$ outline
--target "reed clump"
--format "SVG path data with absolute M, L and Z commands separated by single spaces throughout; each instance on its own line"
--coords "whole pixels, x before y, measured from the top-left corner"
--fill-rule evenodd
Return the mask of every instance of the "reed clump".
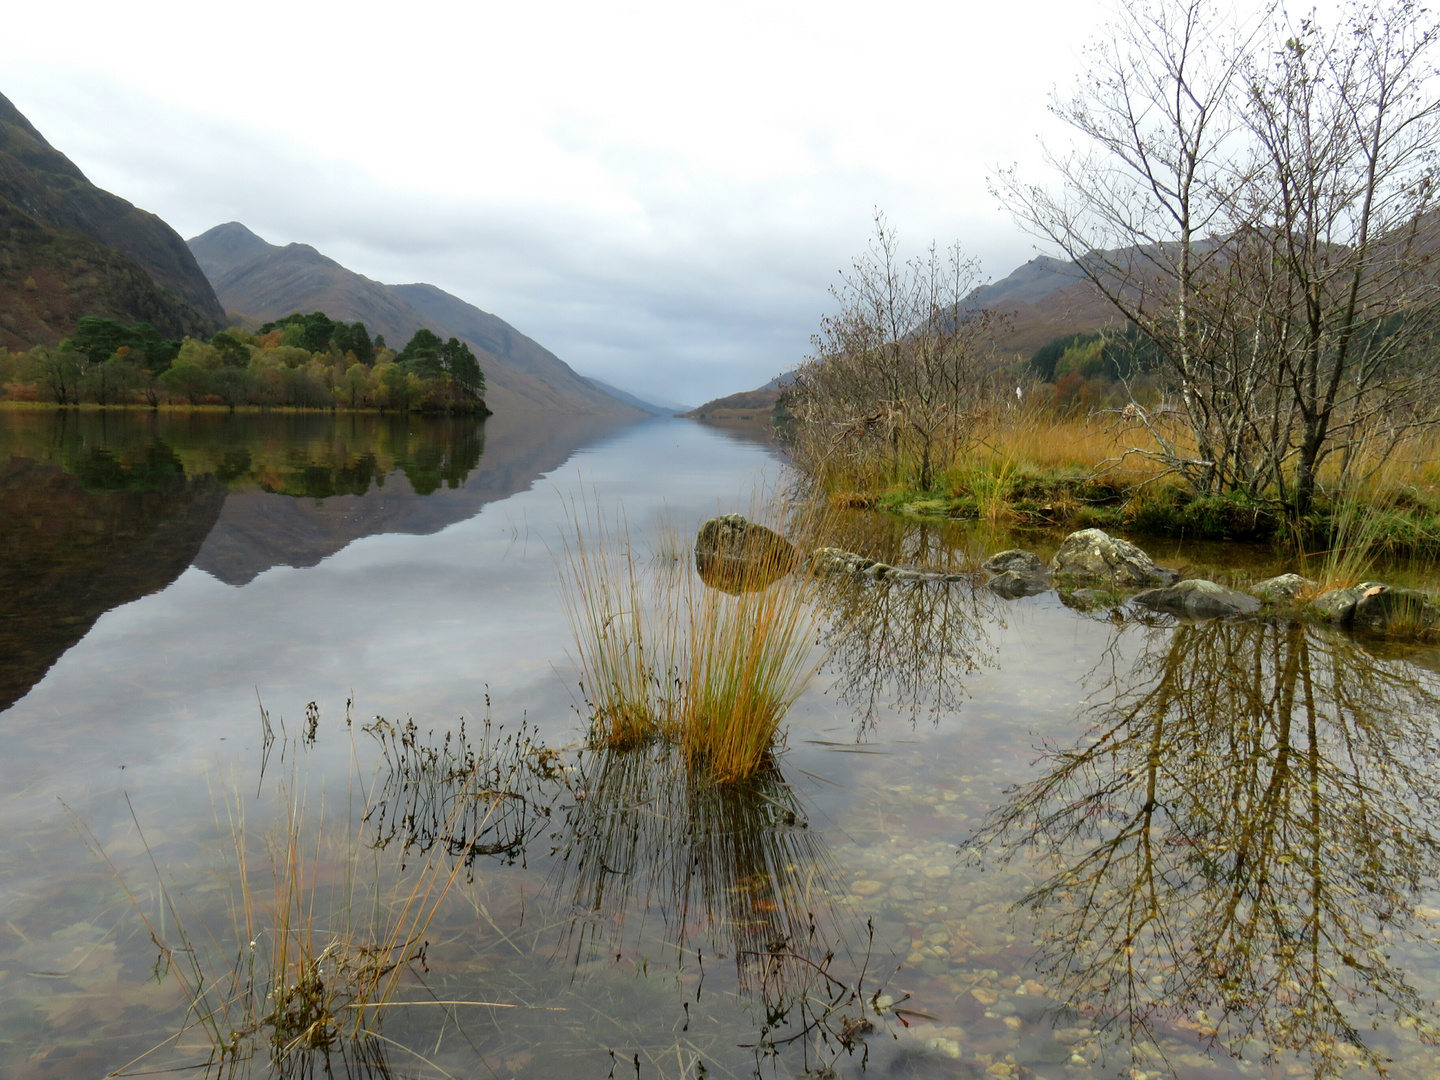
M 213 898 L 194 895 L 163 871 L 136 818 L 135 823 L 155 876 L 150 886 L 136 891 L 87 825 L 71 814 L 83 840 L 111 869 L 158 949 L 156 975 L 177 985 L 188 1008 L 173 1042 L 198 1029 L 209 1043 L 208 1072 L 223 1077 L 247 1073 L 257 1058 L 278 1076 L 390 1076 L 380 1024 L 413 966 L 425 963 L 426 933 L 465 861 L 443 858 L 441 848 L 407 874 L 368 855 L 356 813 L 328 816 L 324 806 L 310 812 L 303 775 L 293 764 L 277 786 L 279 806 L 274 822 L 261 830 L 248 825 L 239 793 L 226 795 L 216 826 L 230 834 L 229 850 L 218 853 L 224 915 L 218 918 Z M 153 910 L 146 898 L 158 890 L 159 911 Z
M 728 566 L 719 587 L 708 587 L 690 565 L 657 563 L 639 557 L 624 515 L 609 521 L 591 507 L 573 511 L 561 568 L 562 588 L 592 722 L 592 741 L 617 749 L 653 739 L 669 740 L 681 746 L 690 765 L 717 783 L 730 783 L 756 774 L 768 761 L 784 716 L 819 665 L 811 661 L 818 625 L 810 600 L 809 564 L 797 557 L 778 578 L 773 559 L 758 558 Z M 785 517 L 784 511 L 752 511 L 752 516 Z

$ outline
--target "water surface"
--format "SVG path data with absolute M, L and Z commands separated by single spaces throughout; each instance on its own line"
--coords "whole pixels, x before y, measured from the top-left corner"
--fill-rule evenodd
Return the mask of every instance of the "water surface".
M 164 910 L 163 883 L 200 951 L 245 946 L 235 935 L 235 814 L 258 836 L 303 791 L 310 833 L 355 837 L 363 867 L 404 880 L 429 858 L 459 869 L 396 1008 L 386 1013 L 378 1055 L 392 1075 L 521 1077 L 762 1075 L 1101 1077 L 1140 1076 L 1438 1075 L 1428 1038 L 1439 998 L 1434 657 L 1287 623 L 1182 624 L 1125 610 L 1073 611 L 1054 593 L 1006 602 L 976 584 L 837 583 L 820 598 L 824 667 L 791 713 L 777 767 L 735 790 L 695 783 L 664 746 L 592 751 L 555 568 L 575 506 L 621 507 L 662 568 L 705 516 L 748 507 L 757 488 L 783 480 L 783 461 L 762 441 L 670 420 L 606 429 L 575 422 L 87 413 L 0 413 L 0 575 L 0 740 L 0 1076 L 78 1077 L 179 1068 L 208 1058 L 202 1031 L 182 1027 L 187 1005 L 156 957 L 179 933 Z M 836 524 L 835 542 L 886 560 L 964 571 L 1002 541 L 961 527 L 860 516 Z M 489 794 L 458 818 L 446 763 L 482 761 Z M 1202 566 L 1214 552 L 1160 546 L 1160 558 Z M 102 844 L 111 866 L 86 851 L 76 821 Z M 322 844 L 322 877 L 345 862 Z M 263 1052 L 236 1070 L 266 1076 Z

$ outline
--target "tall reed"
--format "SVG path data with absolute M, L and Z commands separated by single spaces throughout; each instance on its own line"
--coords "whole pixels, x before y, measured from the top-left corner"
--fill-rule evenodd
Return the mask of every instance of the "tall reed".
M 561 563 L 563 605 L 576 643 L 584 693 L 591 710 L 595 738 L 612 746 L 632 745 L 672 729 L 676 709 L 677 653 L 680 631 L 676 590 L 684 575 L 665 573 L 663 559 L 658 566 L 642 557 L 631 542 L 628 522 L 622 514 L 609 522 L 598 509 L 586 503 L 570 507 L 570 528 L 564 538 L 564 558 Z
M 809 582 L 804 566 L 776 579 L 775 564 L 761 558 L 728 573 L 723 589 L 706 587 L 692 567 L 638 558 L 624 515 L 608 520 L 589 506 L 572 510 L 560 575 L 596 743 L 618 748 L 659 736 L 681 744 L 691 764 L 722 784 L 747 777 L 763 767 L 785 713 L 798 697 L 816 666 L 810 662 L 817 622 L 807 598 Z
M 393 1004 L 412 964 L 423 961 L 426 932 L 464 864 L 435 855 L 408 874 L 367 855 L 352 806 L 338 829 L 323 807 L 314 815 L 308 810 L 305 777 L 293 763 L 277 786 L 279 813 L 270 828 L 257 831 L 247 823 L 241 796 L 234 790 L 225 797 L 221 830 L 230 832 L 230 851 L 218 853 L 228 927 L 214 918 L 213 900 L 205 904 L 164 873 L 141 829 L 140 836 L 155 876 L 161 910 L 154 917 L 92 831 L 75 814 L 70 814 L 85 843 L 111 868 L 160 952 L 156 971 L 176 983 L 189 1007 L 180 1032 L 201 1029 L 211 1046 L 208 1067 L 222 1077 L 244 1070 L 249 1059 L 262 1055 L 277 1075 L 390 1076 L 379 1026 L 384 1011 Z M 368 860 L 374 876 L 360 873 Z

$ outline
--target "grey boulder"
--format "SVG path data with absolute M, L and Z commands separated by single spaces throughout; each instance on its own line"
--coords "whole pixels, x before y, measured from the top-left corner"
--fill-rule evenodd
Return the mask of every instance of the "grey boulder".
M 798 555 L 793 545 L 773 530 L 749 521 L 740 514 L 729 514 L 706 520 L 699 529 L 694 547 L 697 572 L 707 585 L 734 593 L 760 589 L 788 573 L 797 565 Z
M 1317 588 L 1317 582 L 1295 573 L 1287 573 L 1266 579 L 1252 586 L 1251 593 L 1265 602 L 1275 604 L 1293 602 L 1301 592 Z
M 1363 591 L 1356 601 L 1351 624 L 1356 630 L 1379 634 L 1402 632 L 1407 635 L 1422 636 L 1433 630 L 1440 621 L 1440 611 L 1426 594 L 1417 590 L 1392 588 L 1381 585 L 1376 585 Z
M 1179 576 L 1177 571 L 1159 566 L 1140 548 L 1124 539 L 1113 537 L 1099 529 L 1087 529 L 1076 532 L 1067 537 L 1051 562 L 1051 569 L 1057 575 L 1069 578 L 1100 581 L 1115 587 L 1163 586 L 1172 584 Z
M 982 569 L 999 574 L 1014 572 L 1033 577 L 1046 575 L 1047 570 L 1044 562 L 1036 554 L 1020 549 L 1007 549 L 993 555 L 982 563 Z
M 1308 607 L 1309 613 L 1319 621 L 1347 627 L 1351 626 L 1357 605 L 1362 595 L 1370 590 L 1387 588 L 1383 584 L 1376 582 L 1365 582 L 1353 587 L 1329 590 L 1311 602 Z
M 1255 597 L 1204 579 L 1193 579 L 1180 582 L 1172 586 L 1147 590 L 1134 596 L 1134 601 L 1143 606 L 1195 619 L 1220 618 L 1253 614 L 1261 608 L 1261 601 Z

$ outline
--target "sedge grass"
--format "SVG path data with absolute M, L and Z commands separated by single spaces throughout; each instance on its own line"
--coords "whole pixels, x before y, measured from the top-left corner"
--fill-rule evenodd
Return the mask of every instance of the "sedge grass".
M 382 1015 L 390 1007 L 416 964 L 423 964 L 427 932 L 465 861 L 434 856 L 405 874 L 365 848 L 354 812 L 341 813 L 342 827 L 326 811 L 322 794 L 318 811 L 308 809 L 305 777 L 293 762 L 276 787 L 279 804 L 273 824 L 260 830 L 249 826 L 237 787 L 217 802 L 217 827 L 229 832 L 230 844 L 216 853 L 224 917 L 217 920 L 214 901 L 206 905 L 163 871 L 135 816 L 135 824 L 152 870 L 161 910 L 152 917 L 146 888 L 134 890 L 91 829 L 72 812 L 71 817 L 85 844 L 108 865 L 158 949 L 156 977 L 168 977 L 178 988 L 188 1008 L 179 1029 L 167 1043 L 177 1043 L 189 1031 L 200 1030 L 209 1042 L 208 1073 L 223 1077 L 246 1074 L 257 1057 L 279 1076 L 389 1076 L 386 1047 L 393 1044 L 379 1032 Z
M 559 574 L 596 744 L 619 749 L 658 737 L 679 743 L 691 765 L 721 784 L 744 779 L 764 766 L 785 713 L 801 693 L 817 665 L 810 662 L 817 622 L 808 600 L 809 578 L 803 567 L 775 579 L 774 567 L 762 558 L 743 566 L 724 589 L 706 587 L 694 570 L 640 559 L 623 514 L 608 520 L 595 508 L 572 508 Z M 752 507 L 751 519 L 767 514 Z M 768 517 L 787 516 L 773 507 Z

